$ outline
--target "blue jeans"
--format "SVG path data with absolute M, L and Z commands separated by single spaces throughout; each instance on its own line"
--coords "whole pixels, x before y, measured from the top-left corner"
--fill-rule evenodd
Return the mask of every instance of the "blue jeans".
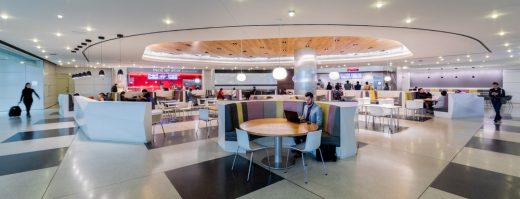
M 500 112 L 502 104 L 500 100 L 491 100 L 491 102 L 496 113 L 494 120 L 495 122 L 501 120 L 502 118 L 500 114 Z

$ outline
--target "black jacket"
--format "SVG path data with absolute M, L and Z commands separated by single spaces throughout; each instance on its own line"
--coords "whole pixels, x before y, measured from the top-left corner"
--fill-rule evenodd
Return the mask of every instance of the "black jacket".
M 505 90 L 499 87 L 497 89 L 493 88 L 489 90 L 489 96 L 492 101 L 499 100 L 501 99 L 499 98 L 505 97 Z M 492 95 L 492 93 L 499 93 L 496 95 Z

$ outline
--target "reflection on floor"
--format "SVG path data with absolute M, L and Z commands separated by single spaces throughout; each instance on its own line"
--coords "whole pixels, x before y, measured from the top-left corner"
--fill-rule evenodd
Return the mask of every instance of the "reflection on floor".
M 238 198 L 463 198 L 520 198 L 520 119 L 520 109 L 512 109 L 504 118 L 502 124 L 496 126 L 490 118 L 494 114 L 488 113 L 484 118 L 452 120 L 439 118 L 432 118 L 422 121 L 401 120 L 399 133 L 389 134 L 387 128 L 381 129 L 378 124 L 365 128 L 363 114 L 359 119 L 360 128 L 356 136 L 358 143 L 358 154 L 354 157 L 326 163 L 329 175 L 321 175 L 321 163 L 311 157 L 307 158 L 309 180 L 308 185 L 304 183 L 301 158 L 285 173 L 281 170 L 273 170 L 271 175 L 260 163 L 263 153 L 255 154 L 251 182 L 246 182 L 248 162 L 243 153 L 239 156 L 235 170 L 230 170 L 233 154 L 223 151 L 217 143 L 217 128 L 215 121 L 207 127 L 199 120 L 194 110 L 194 116 L 178 117 L 174 121 L 164 118 L 165 136 L 157 125 L 153 143 L 143 144 L 134 144 L 90 141 L 70 118 L 57 118 L 56 110 L 34 111 L 32 118 L 7 118 L 6 114 L 0 114 L 0 126 L 4 127 L 0 133 L 0 168 L 0 198 Z

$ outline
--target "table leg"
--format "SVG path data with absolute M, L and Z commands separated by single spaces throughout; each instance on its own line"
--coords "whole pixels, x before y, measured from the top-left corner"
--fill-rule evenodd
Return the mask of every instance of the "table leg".
M 400 127 L 400 108 L 397 108 L 397 131 L 399 131 Z
M 274 139 L 274 155 L 271 155 L 270 158 L 271 161 L 269 165 L 268 163 L 268 159 L 267 157 L 262 160 L 262 163 L 267 166 L 270 166 L 272 170 L 273 169 L 285 169 L 286 166 L 287 156 L 284 156 L 283 152 L 282 143 L 282 136 L 275 136 Z M 288 167 L 292 167 L 293 166 L 295 161 L 293 157 L 289 154 L 289 160 Z
M 390 125 L 389 123 L 390 134 L 394 133 L 393 132 L 394 121 L 393 120 L 394 109 L 391 109 L 390 114 L 391 112 L 390 117 Z
M 367 110 L 366 106 L 363 106 L 363 110 L 365 115 L 365 126 L 368 130 L 368 117 Z

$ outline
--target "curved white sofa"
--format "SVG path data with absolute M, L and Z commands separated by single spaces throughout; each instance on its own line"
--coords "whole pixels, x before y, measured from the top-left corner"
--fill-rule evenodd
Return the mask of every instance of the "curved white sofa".
M 152 138 L 151 107 L 151 103 L 145 102 L 131 102 L 109 101 L 102 102 L 79 96 L 75 96 L 74 99 L 75 104 L 74 109 L 74 117 L 81 130 L 92 140 L 140 143 L 148 143 Z
M 69 94 L 59 94 L 58 99 L 59 108 L 59 112 L 60 116 L 65 117 L 71 117 L 75 114 L 74 113 L 73 111 L 69 111 Z
M 484 117 L 484 97 L 479 97 L 475 94 L 461 93 L 453 93 L 448 95 L 448 111 L 434 111 L 435 117 L 446 118 L 461 118 L 480 117 Z

